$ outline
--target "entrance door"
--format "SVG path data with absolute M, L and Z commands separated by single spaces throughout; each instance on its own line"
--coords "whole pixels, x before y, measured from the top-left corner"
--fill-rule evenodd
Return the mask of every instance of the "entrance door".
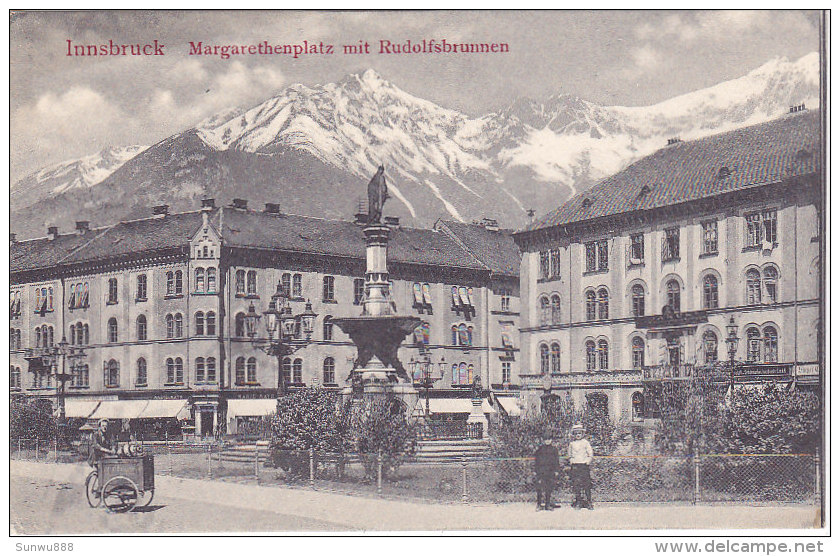
M 200 435 L 203 437 L 213 436 L 214 433 L 213 428 L 213 411 L 202 411 L 201 416 Z

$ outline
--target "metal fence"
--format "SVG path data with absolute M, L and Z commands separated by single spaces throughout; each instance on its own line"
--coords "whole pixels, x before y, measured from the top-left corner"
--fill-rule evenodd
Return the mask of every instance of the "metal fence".
M 185 443 L 160 441 L 142 443 L 144 452 L 155 454 L 155 472 L 160 475 L 312 489 L 350 494 L 418 499 L 440 503 L 502 503 L 535 501 L 535 479 L 532 458 L 494 458 L 482 456 L 462 460 L 452 459 L 442 462 L 427 461 L 417 458 L 395 461 L 380 454 L 340 454 L 315 451 L 270 451 L 266 441 L 248 443 L 232 442 Z M 790 503 L 813 504 L 820 501 L 820 462 L 817 456 L 806 454 L 708 454 L 692 457 L 646 456 L 596 456 L 591 466 L 593 500 L 597 503 Z M 10 441 L 10 458 L 52 463 L 86 461 L 86 454 L 80 449 L 63 449 L 56 440 L 22 439 Z M 571 503 L 571 488 L 566 466 L 562 461 L 554 499 L 559 503 Z

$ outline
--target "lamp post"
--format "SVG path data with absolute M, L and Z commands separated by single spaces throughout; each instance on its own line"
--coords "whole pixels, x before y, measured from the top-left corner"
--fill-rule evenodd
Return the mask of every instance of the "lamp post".
M 310 343 L 315 321 L 317 315 L 312 309 L 311 301 L 307 300 L 305 309 L 301 314 L 295 315 L 289 303 L 289 295 L 279 280 L 276 291 L 271 297 L 268 308 L 260 316 L 252 302 L 245 317 L 246 332 L 254 345 L 269 355 L 276 357 L 278 366 L 278 398 L 286 394 L 286 385 L 282 367 L 283 359 Z M 257 337 L 257 322 L 265 315 L 265 325 L 268 338 L 267 343 L 263 344 L 265 340 Z
M 423 353 L 417 361 L 412 357 L 409 366 L 412 371 L 412 378 L 425 392 L 425 419 L 428 421 L 430 417 L 430 391 L 433 387 L 434 383 L 439 380 L 444 376 L 446 363 L 444 355 L 438 365 L 440 373 L 437 377 L 433 376 L 433 364 L 427 352 Z M 419 382 L 415 380 L 418 370 L 421 374 L 421 378 Z
M 734 320 L 734 316 L 731 316 L 727 327 L 727 334 L 726 341 L 728 349 L 729 359 L 730 389 L 734 395 L 734 383 L 735 357 L 738 345 L 740 339 L 737 334 L 738 328 Z

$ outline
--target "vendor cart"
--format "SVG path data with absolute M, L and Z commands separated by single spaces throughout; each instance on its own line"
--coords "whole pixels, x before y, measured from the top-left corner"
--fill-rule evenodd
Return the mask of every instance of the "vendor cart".
M 150 454 L 128 457 L 105 457 L 98 461 L 95 469 L 88 476 L 85 483 L 85 488 L 87 500 L 90 506 L 96 507 L 103 503 L 108 510 L 120 513 L 130 511 L 142 500 L 141 506 L 149 506 L 154 496 L 154 457 Z

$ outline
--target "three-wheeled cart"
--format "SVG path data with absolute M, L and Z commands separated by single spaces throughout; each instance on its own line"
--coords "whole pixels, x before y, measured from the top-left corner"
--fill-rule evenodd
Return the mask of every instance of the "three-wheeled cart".
M 130 457 L 104 457 L 97 463 L 97 467 L 88 476 L 85 483 L 85 490 L 88 503 L 92 507 L 96 507 L 103 503 L 108 510 L 115 512 L 126 512 L 131 510 L 142 500 L 141 506 L 149 506 L 154 496 L 154 458 L 152 454 Z

